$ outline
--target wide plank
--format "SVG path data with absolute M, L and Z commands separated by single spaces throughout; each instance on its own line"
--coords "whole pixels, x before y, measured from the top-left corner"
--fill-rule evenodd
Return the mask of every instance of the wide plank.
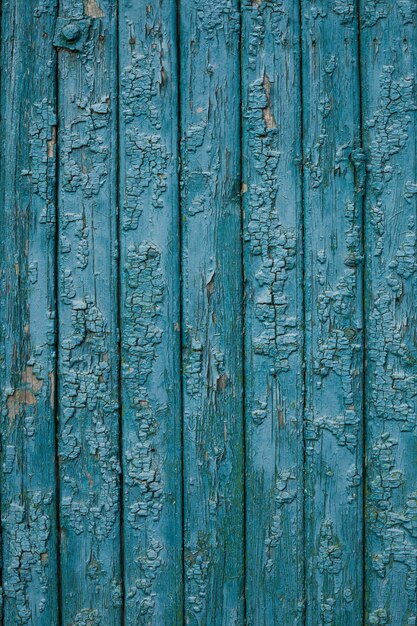
M 59 296 L 59 446 L 62 620 L 64 626 L 89 623 L 114 626 L 121 624 L 120 503 L 119 476 L 120 472 L 118 391 L 119 371 L 118 347 L 117 180 L 117 23 L 116 4 L 110 0 L 62 0 L 55 38 L 59 59 L 59 174 L 58 205 L 59 247 L 58 252 Z
M 417 509 L 416 474 L 417 352 L 416 347 L 417 271 L 416 238 L 417 177 L 417 158 L 416 154 L 417 124 L 416 76 L 417 68 L 417 7 L 414 2 L 400 2 L 390 0 L 380 3 L 361 0 L 361 62 L 364 133 L 368 173 L 366 189 L 366 334 L 367 356 L 366 405 L 366 455 L 367 469 L 366 492 L 366 623 L 410 626 L 417 623 Z
M 244 496 L 242 318 L 242 265 L 240 175 L 240 86 L 239 63 L 240 18 L 238 0 L 215 0 L 209 3 L 202 0 L 181 0 L 179 22 L 181 150 L 182 287 L 183 390 L 184 526 L 185 622 L 197 625 L 229 625 L 243 623 L 244 557 Z
M 181 391 L 179 243 L 180 220 L 178 176 L 178 89 L 175 3 L 151 0 L 145 4 L 122 0 L 119 4 L 120 184 L 120 285 L 122 368 L 121 372 L 122 408 L 124 581 L 126 595 L 124 620 L 126 624 L 173 625 L 183 623 L 182 568 Z
M 247 625 L 303 624 L 304 566 L 303 529 L 303 247 L 301 149 L 300 36 L 299 3 L 246 1 L 242 5 L 242 73 L 243 173 L 245 308 L 246 546 L 246 591 Z
M 361 145 L 360 88 L 358 57 L 358 18 L 356 1 L 310 0 L 302 2 L 302 16 L 304 177 L 305 319 L 306 390 L 305 407 L 305 437 L 306 625 L 326 624 L 356 626 L 362 623 L 363 589 L 363 306 L 362 300 L 363 260 L 362 206 L 364 167 Z
M 57 531 L 56 507 L 55 404 L 56 351 L 55 346 L 56 301 L 55 290 L 56 146 L 56 57 L 53 40 L 57 3 L 53 0 L 41 4 L 34 0 L 5 0 L 2 4 L 1 28 L 2 34 L 1 59 L 2 76 L 1 107 L 1 202 L 0 212 L 1 244 L 0 310 L 1 318 L 1 399 L 2 411 L 1 432 L 2 612 L 0 622 L 5 625 L 53 626 L 58 624 Z

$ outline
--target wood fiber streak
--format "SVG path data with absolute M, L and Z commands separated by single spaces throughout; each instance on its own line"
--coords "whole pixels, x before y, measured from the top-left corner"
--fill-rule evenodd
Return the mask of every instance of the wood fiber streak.
M 243 623 L 243 435 L 242 286 L 240 183 L 240 101 L 239 46 L 240 19 L 237 2 L 233 0 L 207 2 L 200 0 L 180 1 L 179 46 L 180 50 L 181 162 L 182 272 L 183 287 L 182 308 L 184 418 L 183 429 L 184 489 L 185 621 L 190 624 L 231 626 Z
M 361 561 L 362 555 L 363 504 L 362 500 L 363 416 L 362 207 L 364 162 L 361 143 L 357 5 L 353 0 L 302 1 L 303 69 L 305 258 L 306 348 L 305 468 L 306 486 L 305 517 L 306 541 L 306 625 L 325 624 L 355 626 L 362 623 L 363 586 Z
M 0 280 L 1 322 L 1 486 L 3 611 L 0 622 L 5 625 L 24 625 L 53 626 L 58 624 L 57 563 L 57 533 L 55 501 L 55 278 L 54 265 L 55 253 L 56 133 L 55 52 L 52 44 L 56 14 L 56 1 L 46 1 L 40 6 L 38 2 L 10 0 L 2 3 L 2 45 L 1 49 L 2 91 L 1 105 L 2 163 L 0 220 L 1 228 L 1 276 Z
M 294 99 L 294 94 L 300 94 L 299 3 L 285 3 L 280 1 L 255 3 L 247 0 L 242 4 L 242 81 L 244 252 L 245 284 L 246 475 L 246 600 L 248 625 L 303 624 L 303 444 L 302 287 L 301 122 L 301 98 Z
M 176 8 L 173 2 L 155 0 L 146 4 L 123 0 L 119 3 L 120 101 L 120 225 L 121 304 L 123 477 L 124 534 L 125 618 L 127 624 L 182 624 L 182 599 L 181 388 L 179 257 L 178 138 Z
M 417 280 L 417 0 L 5 0 L 1 1 L 0 188 L 0 513 L 1 517 L 0 626 L 417 626 Z
M 417 125 L 416 76 L 417 6 L 414 2 L 389 0 L 378 2 L 361 0 L 361 55 L 364 132 L 368 173 L 366 191 L 366 262 L 367 392 L 366 453 L 367 469 L 366 504 L 366 623 L 379 626 L 410 626 L 417 623 L 417 546 L 416 423 L 417 401 L 416 296 L 417 283 L 416 229 L 417 185 L 416 131 Z
M 59 246 L 58 255 L 59 287 L 59 453 L 62 593 L 63 626 L 115 626 L 121 624 L 121 603 L 119 457 L 117 285 L 117 174 L 116 161 L 117 139 L 116 130 L 117 108 L 117 25 L 116 4 L 110 0 L 61 0 L 59 14 L 70 22 L 58 21 L 55 40 L 59 50 Z

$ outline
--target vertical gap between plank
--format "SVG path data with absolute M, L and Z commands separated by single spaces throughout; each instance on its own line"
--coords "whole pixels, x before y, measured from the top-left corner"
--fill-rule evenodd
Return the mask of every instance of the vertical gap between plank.
M 242 335 L 241 340 L 242 362 L 242 446 L 243 462 L 242 466 L 243 476 L 243 585 L 243 620 L 245 625 L 247 621 L 246 575 L 247 570 L 247 551 L 246 547 L 247 511 L 246 472 L 246 456 L 247 452 L 246 441 L 246 341 L 246 319 L 245 260 L 244 216 L 242 186 L 243 180 L 243 157 L 244 155 L 243 146 L 243 77 L 242 66 L 243 68 L 243 1 L 239 0 L 238 6 L 239 16 L 239 140 L 240 160 L 239 183 L 240 213 L 241 251 L 241 278 Z
M 55 332 L 54 337 L 55 347 L 55 361 L 54 365 L 55 383 L 54 406 L 55 446 L 55 491 L 56 529 L 57 589 L 58 623 L 62 626 L 63 620 L 62 580 L 61 563 L 61 527 L 60 504 L 61 495 L 60 488 L 59 434 L 59 399 L 60 387 L 59 364 L 59 263 L 59 228 L 60 224 L 59 215 L 59 196 L 60 156 L 59 144 L 60 136 L 59 111 L 59 53 L 58 48 L 55 48 L 55 70 L 54 74 L 55 88 L 56 133 L 55 158 L 55 189 L 54 193 L 55 209 L 55 228 L 54 235 L 55 239 L 54 260 L 54 296 Z M 56 5 L 56 18 L 60 13 L 60 2 L 58 1 Z
M 301 205 L 300 209 L 301 213 L 300 225 L 301 229 L 301 276 L 302 318 L 301 322 L 302 334 L 301 359 L 302 367 L 302 403 L 301 414 L 302 448 L 302 466 L 301 479 L 302 499 L 301 527 L 302 545 L 300 550 L 302 555 L 302 566 L 301 564 L 303 606 L 302 611 L 302 622 L 304 626 L 306 625 L 306 575 L 307 571 L 306 564 L 306 474 L 305 470 L 306 466 L 305 412 L 306 410 L 306 300 L 305 293 L 306 271 L 306 238 L 305 215 L 305 196 L 304 173 L 305 160 L 304 149 L 304 108 L 303 67 L 303 41 L 302 0 L 298 0 L 299 38 L 299 69 L 300 107 L 300 148 L 301 152 L 300 175 L 300 184 L 301 194 L 300 201 Z
M 181 112 L 181 20 L 180 22 L 181 0 L 176 0 L 175 4 L 176 16 L 176 30 L 175 35 L 176 57 L 177 110 L 177 160 L 178 210 L 178 250 L 177 265 L 178 269 L 179 307 L 180 335 L 179 358 L 180 382 L 180 406 L 181 420 L 180 431 L 181 461 L 180 465 L 181 473 L 181 533 L 182 537 L 181 546 L 182 581 L 181 598 L 181 618 L 182 624 L 185 624 L 186 569 L 185 554 L 185 538 L 184 534 L 185 518 L 185 491 L 184 468 L 184 394 L 183 371 L 183 340 L 184 336 L 183 321 L 183 290 L 182 267 L 182 210 L 181 177 L 182 173 L 181 152 L 182 121 Z
M 366 412 L 367 396 L 366 392 L 367 378 L 366 331 L 367 330 L 366 283 L 366 273 L 367 269 L 366 258 L 366 220 L 365 218 L 367 178 L 366 173 L 366 159 L 363 165 L 365 168 L 365 176 L 363 182 L 359 179 L 359 185 L 363 184 L 363 189 L 360 189 L 361 197 L 360 201 L 361 215 L 362 277 L 362 300 L 361 304 L 362 308 L 361 312 L 362 320 L 362 377 L 362 450 L 362 557 L 361 561 L 362 573 L 362 624 L 365 625 L 366 600 Z M 356 13 L 357 23 L 357 48 L 358 60 L 359 126 L 360 147 L 362 152 L 362 156 L 364 156 L 364 124 L 362 90 L 362 58 L 361 35 L 361 13 L 360 0 L 357 0 L 357 9 Z
M 4 597 L 4 591 L 3 587 L 4 581 L 3 572 L 4 564 L 3 553 L 4 537 L 2 519 L 3 521 L 2 494 L 2 490 L 0 487 L 0 591 L 1 595 L 0 600 L 0 624 L 5 624 Z M 3 139 L 4 131 L 4 117 L 3 112 L 0 107 L 0 133 L 2 141 L 1 145 L 0 154 L 1 172 L 0 170 L 1 193 L 1 211 L 4 216 L 5 205 L 4 184 L 4 143 Z M 3 52 L 3 3 L 0 1 L 0 61 L 2 68 Z M 4 485 L 3 458 L 4 460 L 3 445 L 3 439 L 2 432 L 0 432 L 0 477 L 1 481 L 0 485 Z M 4 87 L 3 72 L 0 72 L 0 103 L 3 104 Z M 4 237 L 1 247 L 2 258 L 0 260 L 2 264 L 4 263 Z M 5 347 L 4 336 L 1 340 L 2 357 L 4 358 L 4 351 Z M 0 306 L 0 312 L 4 311 L 4 304 Z M 0 272 L 3 273 L 3 266 L 4 265 L 0 265 Z M 6 322 L 2 317 L 1 323 L 3 326 Z M 5 382 L 1 376 L 2 385 Z
M 117 369 L 118 383 L 118 403 L 119 431 L 118 436 L 120 471 L 119 495 L 120 521 L 120 573 L 121 595 L 121 626 L 125 625 L 125 588 L 124 573 L 125 553 L 124 530 L 124 481 L 123 458 L 123 407 L 122 384 L 122 340 L 121 287 L 122 276 L 121 259 L 121 186 L 120 179 L 121 173 L 120 162 L 121 150 L 120 127 L 120 8 L 120 0 L 116 1 L 116 83 L 115 106 L 116 110 L 115 119 L 116 140 L 115 144 L 116 156 L 116 226 L 117 248 L 117 267 L 116 271 L 117 289 L 117 333 L 118 355 Z

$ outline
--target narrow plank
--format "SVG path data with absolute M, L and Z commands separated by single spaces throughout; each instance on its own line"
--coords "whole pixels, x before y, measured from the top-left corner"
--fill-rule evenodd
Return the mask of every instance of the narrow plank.
M 306 352 L 306 412 L 305 416 L 306 480 L 305 524 L 306 532 L 306 624 L 340 624 L 356 626 L 362 623 L 363 587 L 362 565 L 363 539 L 363 376 L 362 227 L 363 163 L 361 144 L 357 6 L 354 1 L 319 0 L 302 2 L 303 70 L 305 252 Z
M 299 3 L 244 1 L 242 7 L 242 45 L 243 178 L 245 296 L 245 382 L 246 416 L 246 588 L 247 624 L 303 624 L 303 373 L 302 350 L 303 336 L 302 215 L 300 53 Z
M 117 17 L 115 3 L 108 0 L 62 0 L 60 4 L 61 19 L 57 23 L 55 42 L 59 49 L 59 257 L 59 442 L 62 599 L 62 620 L 64 625 L 90 623 L 112 625 L 121 624 L 120 528 L 119 507 L 119 448 L 117 320 L 117 215 L 116 121 L 117 117 Z
M 178 130 L 176 34 L 176 3 L 151 0 L 145 4 L 122 0 L 119 5 L 120 99 L 120 246 L 123 443 L 124 573 L 126 595 L 125 624 L 182 624 L 182 575 L 181 386 L 179 248 Z
M 55 245 L 56 99 L 56 54 L 52 45 L 57 3 L 53 0 L 40 3 L 34 0 L 7 0 L 2 3 L 2 39 L 1 56 L 2 78 L 1 115 L 2 119 L 1 202 L 1 367 L 2 409 L 1 444 L 2 555 L 3 613 L 0 620 L 3 625 L 58 625 L 56 492 L 55 477 L 55 398 L 55 280 L 54 263 Z
M 240 187 L 240 111 L 239 42 L 240 19 L 237 0 L 215 1 L 192 0 L 180 2 L 180 66 L 182 265 L 183 294 L 182 301 L 183 371 L 184 513 L 185 621 L 192 624 L 241 624 L 243 620 L 243 565 L 244 557 L 243 520 L 243 492 L 242 281 Z
M 366 267 L 367 387 L 366 454 L 367 460 L 366 511 L 366 623 L 411 626 L 417 623 L 416 443 L 417 385 L 417 355 L 415 339 L 417 298 L 416 283 L 417 258 L 416 254 L 417 160 L 416 151 L 417 129 L 416 75 L 417 7 L 415 3 L 390 0 L 379 4 L 361 0 L 361 46 L 363 113 L 368 175 L 366 191 Z

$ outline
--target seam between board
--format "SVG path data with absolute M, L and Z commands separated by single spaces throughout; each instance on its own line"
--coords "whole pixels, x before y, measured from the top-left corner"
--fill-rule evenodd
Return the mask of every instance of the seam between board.
M 59 344 L 60 338 L 59 311 L 59 232 L 60 222 L 59 218 L 60 162 L 60 152 L 59 148 L 60 136 L 59 113 L 59 49 L 54 47 L 55 61 L 55 70 L 54 74 L 55 90 L 56 124 L 55 189 L 54 197 L 55 201 L 55 229 L 54 236 L 55 240 L 54 259 L 54 296 L 55 318 L 55 334 L 54 338 L 55 344 L 55 386 L 54 409 L 55 447 L 55 494 L 56 526 L 57 534 L 56 547 L 57 569 L 57 596 L 58 622 L 60 626 L 63 624 L 62 572 L 61 571 L 61 537 L 62 533 L 61 524 L 60 505 L 61 501 L 60 478 L 59 441 L 59 413 L 60 383 L 59 362 L 60 348 Z M 60 14 L 61 4 L 58 0 L 56 7 L 56 19 Z
M 241 355 L 242 361 L 241 365 L 242 371 L 242 449 L 243 461 L 242 465 L 243 477 L 243 525 L 242 529 L 243 547 L 243 623 L 247 624 L 247 596 L 246 591 L 247 579 L 247 492 L 246 477 L 247 455 L 247 443 L 246 420 L 247 416 L 246 395 L 246 301 L 245 243 L 244 236 L 244 207 L 242 190 L 243 176 L 243 159 L 244 155 L 243 148 L 244 144 L 243 129 L 243 29 L 244 22 L 243 17 L 243 4 L 242 0 L 238 0 L 239 24 L 239 144 L 239 163 L 240 163 L 238 187 L 240 211 L 241 266 L 241 300 L 242 320 Z
M 366 435 L 367 395 L 366 391 L 367 381 L 367 344 L 366 340 L 367 332 L 366 279 L 367 275 L 366 248 L 366 217 L 365 213 L 366 207 L 367 184 L 366 167 L 366 157 L 364 161 L 365 171 L 365 176 L 359 202 L 361 213 L 361 237 L 362 255 L 361 296 L 362 338 L 362 374 L 361 378 L 362 390 L 362 459 L 361 463 L 362 475 L 362 550 L 361 561 L 362 589 L 362 624 L 365 625 L 366 605 L 366 492 L 367 473 L 366 468 L 366 447 L 367 439 Z M 362 63 L 361 20 L 361 11 L 360 0 L 357 0 L 356 22 L 357 34 L 358 79 L 359 115 L 359 129 L 360 147 L 364 155 L 364 117 L 362 91 L 363 78 Z
M 180 442 L 181 452 L 180 456 L 181 486 L 181 505 L 180 509 L 181 521 L 181 588 L 180 592 L 181 616 L 181 622 L 184 626 L 186 622 L 186 603 L 185 599 L 186 591 L 185 538 L 184 534 L 185 514 L 185 490 L 184 467 L 184 414 L 183 345 L 184 334 L 183 303 L 182 255 L 182 247 L 183 243 L 182 232 L 182 206 L 181 183 L 182 168 L 181 157 L 181 138 L 182 128 L 180 83 L 181 79 L 181 0 L 175 0 L 175 22 L 176 26 L 175 37 L 176 68 L 177 100 L 177 173 L 178 201 L 178 255 L 177 259 L 178 277 L 178 288 L 180 332 L 179 347 L 179 368 L 180 374 L 179 378 L 180 414 Z
M 306 449 L 305 426 L 306 400 L 306 299 L 305 295 L 306 273 L 306 237 L 305 214 L 305 178 L 304 174 L 305 166 L 304 141 L 304 87 L 303 82 L 304 78 L 303 65 L 303 23 L 302 0 L 298 0 L 299 58 L 298 72 L 300 95 L 300 147 L 301 153 L 300 176 L 300 197 L 301 257 L 301 331 L 301 360 L 302 370 L 301 374 L 302 386 L 301 421 L 302 452 L 301 457 L 302 466 L 301 477 L 301 529 L 302 545 L 299 551 L 302 555 L 301 562 L 302 613 L 301 622 L 305 626 L 307 622 L 306 605 L 306 576 L 307 572 L 306 563 L 307 556 L 306 551 Z
M 121 173 L 120 163 L 121 149 L 120 122 L 120 1 L 116 1 L 116 44 L 115 48 L 116 66 L 116 83 L 115 106 L 116 110 L 115 121 L 116 140 L 115 144 L 116 190 L 116 234 L 117 256 L 116 278 L 117 286 L 117 337 L 118 359 L 117 363 L 118 391 L 118 415 L 119 421 L 118 448 L 120 463 L 119 489 L 120 523 L 119 531 L 120 553 L 120 574 L 121 596 L 121 626 L 125 625 L 125 585 L 124 574 L 125 552 L 124 529 L 124 477 L 123 454 L 123 396 L 122 391 L 123 387 L 122 368 L 122 324 L 121 283 L 122 279 L 121 256 L 121 185 L 120 181 Z
M 3 491 L 0 487 L 0 591 L 1 595 L 0 600 L 0 624 L 4 624 L 5 613 L 4 610 L 4 590 L 3 586 L 4 582 L 4 571 L 3 547 L 4 543 L 3 518 L 3 510 L 2 506 L 3 502 Z M 1 167 L 0 175 L 1 189 L 1 213 L 4 217 L 5 202 L 4 183 L 4 159 L 2 158 L 4 153 L 4 142 L 2 142 L 0 151 Z M 3 359 L 5 352 L 5 316 L 4 299 L 0 305 L 1 321 L 1 328 L 3 335 L 1 338 L 1 354 Z M 4 485 L 4 479 L 3 462 L 4 458 L 3 431 L 0 434 L 0 471 L 1 485 Z M 1 61 L 3 58 L 3 3 L 0 2 L 0 47 Z M 3 238 L 0 252 L 1 256 L 0 261 L 1 285 L 4 284 L 4 269 L 5 253 L 4 238 Z M 3 90 L 4 86 L 3 75 L 4 72 L 0 72 L 0 103 L 3 104 Z M 3 112 L 0 108 L 0 134 L 3 139 L 4 127 Z M 5 376 L 4 365 L 0 364 L 1 370 L 1 383 L 3 388 L 5 381 Z M 3 218 L 1 223 L 4 229 Z

